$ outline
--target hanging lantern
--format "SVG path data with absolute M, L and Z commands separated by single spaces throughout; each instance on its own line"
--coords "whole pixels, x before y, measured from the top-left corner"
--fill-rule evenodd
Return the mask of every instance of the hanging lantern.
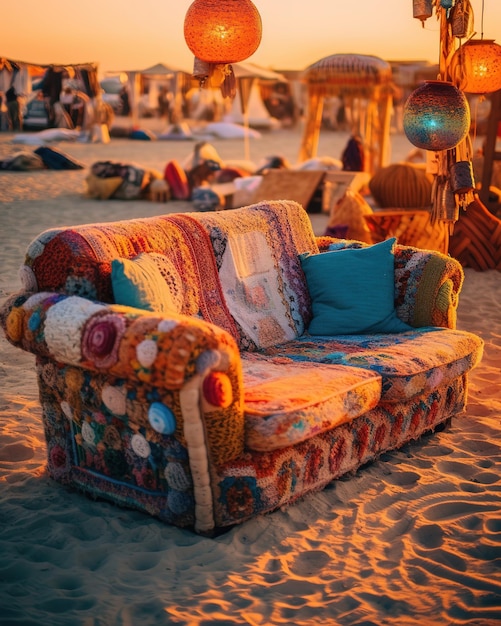
M 451 60 L 450 67 L 450 74 L 455 85 L 464 92 L 474 94 L 484 94 L 493 92 L 501 89 L 501 47 L 492 40 L 480 39 L 478 40 L 469 40 L 457 49 Z
M 186 42 L 189 48 L 197 58 L 211 64 L 228 64 L 242 61 L 250 56 L 255 52 L 261 41 L 262 27 L 260 15 L 254 4 L 249 0 L 195 0 L 188 9 L 184 23 L 184 34 Z
M 474 20 L 473 11 L 469 0 L 456 0 L 456 3 L 452 9 L 449 19 L 452 36 L 461 39 L 468 39 L 473 36 Z
M 413 0 L 413 17 L 421 20 L 424 29 L 424 23 L 428 18 L 432 16 L 433 9 L 432 4 L 432 0 Z
M 411 93 L 404 106 L 403 115 L 403 125 L 405 134 L 411 143 L 419 148 L 432 151 L 440 151 L 452 148 L 462 141 L 469 132 L 470 124 L 470 110 L 465 95 L 450 82 L 442 81 L 427 81 Z

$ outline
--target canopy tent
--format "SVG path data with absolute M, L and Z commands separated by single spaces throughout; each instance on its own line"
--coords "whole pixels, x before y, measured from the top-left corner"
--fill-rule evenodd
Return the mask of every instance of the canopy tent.
M 31 80 L 33 76 L 37 76 L 43 71 L 39 66 L 9 59 L 0 56 L 0 92 L 6 92 L 13 84 L 18 94 L 28 95 L 32 91 Z
M 8 59 L 0 56 L 0 91 L 5 91 L 13 84 L 20 95 L 28 96 L 32 91 L 32 78 L 44 76 L 41 85 L 54 102 L 58 100 L 61 89 L 62 78 L 80 79 L 82 91 L 92 98 L 100 93 L 97 77 L 98 64 L 92 63 L 68 64 L 39 64 Z M 53 82 L 50 77 L 55 78 Z
M 358 135 L 362 138 L 366 150 L 365 168 L 370 174 L 379 167 L 386 165 L 389 160 L 389 146 L 390 122 L 394 88 L 391 65 L 376 56 L 352 54 L 334 54 L 318 61 L 307 68 L 304 73 L 303 78 L 307 86 L 308 108 L 306 123 L 299 156 L 299 162 L 314 157 L 317 153 L 324 101 L 325 98 L 337 96 L 343 99 L 344 105 L 349 112 L 352 122 L 352 133 Z
M 183 82 L 190 76 L 190 71 L 185 69 L 167 65 L 163 63 L 158 63 L 147 68 L 138 70 L 121 70 L 113 73 L 118 74 L 125 73 L 127 76 L 127 81 L 129 93 L 129 98 L 133 121 L 137 123 L 139 116 L 139 103 L 142 91 L 142 86 L 145 80 L 154 81 L 170 82 L 174 96 L 174 109 L 179 115 L 182 107 L 182 90 Z

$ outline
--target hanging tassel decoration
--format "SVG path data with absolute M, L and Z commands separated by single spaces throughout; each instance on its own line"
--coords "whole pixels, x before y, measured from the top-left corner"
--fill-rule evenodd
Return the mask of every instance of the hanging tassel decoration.
M 229 98 L 234 99 L 236 95 L 237 86 L 236 79 L 233 69 L 232 65 L 226 65 L 225 68 L 225 74 L 224 79 L 220 87 L 221 93 L 224 98 Z
M 448 151 L 440 151 L 436 153 L 436 173 L 432 187 L 432 206 L 430 220 L 433 225 L 438 221 L 442 221 L 446 219 L 447 212 L 445 205 L 445 186 L 448 178 L 447 165 L 447 155 Z
M 233 69 L 232 64 L 217 64 L 209 63 L 195 57 L 194 62 L 193 77 L 199 81 L 200 88 L 220 88 L 221 93 L 224 98 L 228 97 L 233 99 L 236 95 L 236 80 Z

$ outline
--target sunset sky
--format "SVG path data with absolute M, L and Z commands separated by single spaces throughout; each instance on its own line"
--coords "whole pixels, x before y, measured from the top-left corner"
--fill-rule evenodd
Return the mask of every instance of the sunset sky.
M 24 0 L 9 5 L 2 13 L 0 55 L 16 60 L 43 64 L 97 62 L 101 73 L 117 70 L 143 69 L 159 62 L 191 71 L 192 57 L 183 38 L 184 15 L 192 0 L 142 0 L 135 2 L 124 0 L 90 0 L 80 3 L 57 0 Z M 412 0 L 253 0 L 262 17 L 263 35 L 261 45 L 251 60 L 259 64 L 276 69 L 303 69 L 315 61 L 334 53 L 356 53 L 377 55 L 387 60 L 404 59 L 422 59 L 434 62 L 438 61 L 438 20 L 434 17 L 428 19 L 423 30 L 420 22 L 412 17 Z M 484 38 L 497 39 L 501 44 L 501 0 L 484 0 Z M 475 17 L 475 28 L 480 38 L 482 0 L 472 0 Z

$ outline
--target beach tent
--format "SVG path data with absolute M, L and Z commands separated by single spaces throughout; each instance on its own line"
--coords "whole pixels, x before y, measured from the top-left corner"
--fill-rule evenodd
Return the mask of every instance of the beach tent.
M 365 170 L 370 173 L 374 172 L 377 168 L 388 164 L 390 156 L 390 143 L 389 138 L 394 88 L 391 65 L 376 56 L 353 54 L 335 54 L 321 59 L 307 68 L 302 76 L 307 88 L 307 99 L 308 103 L 306 123 L 299 155 L 300 162 L 316 156 L 321 125 L 324 99 L 336 96 L 342 98 L 349 115 L 352 133 L 361 136 L 366 151 Z
M 182 87 L 184 82 L 191 74 L 190 70 L 172 66 L 162 63 L 158 63 L 147 68 L 138 70 L 123 70 L 113 73 L 118 74 L 125 73 L 127 76 L 127 82 L 129 94 L 129 98 L 133 122 L 137 123 L 139 116 L 139 102 L 141 97 L 142 85 L 145 80 L 152 82 L 159 81 L 163 82 L 170 81 L 174 96 L 174 108 L 179 115 L 182 107 Z
M 0 56 L 0 92 L 5 93 L 13 84 L 17 93 L 27 96 L 32 92 L 32 76 L 37 76 L 43 71 L 39 66 L 9 59 Z
M 268 69 L 251 62 L 239 62 L 232 65 L 237 85 L 237 93 L 233 102 L 232 110 L 226 120 L 235 123 L 240 123 L 247 129 L 251 126 L 266 128 L 272 127 L 272 119 L 263 102 L 259 92 L 259 81 L 288 82 L 282 74 Z M 244 142 L 245 159 L 250 160 L 249 132 L 245 132 L 244 137 Z
M 40 82 L 39 88 L 50 89 L 50 77 L 58 78 L 54 81 L 54 87 L 52 97 L 53 101 L 59 100 L 62 77 L 79 80 L 84 93 L 92 98 L 98 96 L 100 91 L 97 76 L 98 65 L 94 63 L 66 64 L 39 64 L 8 59 L 0 56 L 0 91 L 6 91 L 13 83 L 18 93 L 27 96 L 32 92 L 32 77 L 43 77 Z
M 242 103 L 242 93 L 237 87 L 237 92 L 231 106 L 231 110 L 225 115 L 225 120 L 233 123 L 247 125 L 253 128 L 265 130 L 269 130 L 277 125 L 278 121 L 271 116 L 263 101 L 261 94 L 260 85 L 254 81 L 250 88 L 250 92 L 245 94 L 246 102 Z
M 52 106 L 59 102 L 63 85 L 70 81 L 74 89 L 78 90 L 80 97 L 85 103 L 85 113 L 82 124 L 84 128 L 90 127 L 98 118 L 104 121 L 106 114 L 101 98 L 101 91 L 97 77 L 98 66 L 94 63 L 66 64 L 39 64 L 8 59 L 0 56 L 0 91 L 5 92 L 12 84 L 23 100 L 23 107 L 30 99 L 30 95 L 34 90 L 34 79 L 37 79 L 36 90 L 41 90 L 44 96 Z M 59 119 L 55 116 L 56 125 Z
M 259 86 L 261 81 L 280 82 L 287 82 L 287 80 L 282 74 L 259 66 L 250 62 L 233 63 L 232 65 L 237 84 L 237 93 L 231 111 L 228 115 L 228 120 L 235 123 L 246 124 L 257 127 L 268 128 L 273 125 L 272 119 L 261 98 Z

